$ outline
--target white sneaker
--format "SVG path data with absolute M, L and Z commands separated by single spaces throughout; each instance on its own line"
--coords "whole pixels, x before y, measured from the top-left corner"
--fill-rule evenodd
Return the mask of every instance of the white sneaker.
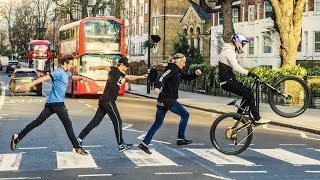
M 260 120 L 254 122 L 257 124 L 267 124 L 272 121 L 270 120 L 265 118 L 261 118 Z

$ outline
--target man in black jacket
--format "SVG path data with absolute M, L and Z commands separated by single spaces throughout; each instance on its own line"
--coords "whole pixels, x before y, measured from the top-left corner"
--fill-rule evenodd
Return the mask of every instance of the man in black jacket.
M 173 57 L 171 61 L 173 63 L 169 63 L 164 73 L 158 79 L 156 83 L 156 87 L 154 90 L 155 93 L 159 94 L 158 98 L 157 107 L 156 118 L 154 123 L 149 130 L 143 141 L 139 145 L 138 147 L 148 154 L 152 154 L 149 150 L 148 146 L 153 136 L 156 132 L 161 126 L 163 122 L 165 116 L 168 110 L 180 116 L 181 118 L 179 125 L 177 140 L 177 145 L 186 145 L 192 143 L 192 140 L 185 139 L 185 132 L 187 125 L 189 117 L 189 112 L 177 101 L 178 97 L 178 90 L 181 79 L 190 80 L 196 79 L 198 75 L 202 73 L 200 69 L 198 69 L 192 74 L 186 74 L 181 70 L 185 65 L 186 61 L 186 57 L 180 53 L 176 53 Z M 162 86 L 162 91 L 159 90 Z

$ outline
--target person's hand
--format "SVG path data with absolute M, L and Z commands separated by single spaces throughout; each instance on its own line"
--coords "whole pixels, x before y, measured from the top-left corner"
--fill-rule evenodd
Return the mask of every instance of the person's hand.
M 96 67 L 92 66 L 91 67 L 90 65 L 89 70 L 95 71 L 96 69 Z
M 21 86 L 18 90 L 20 92 L 26 92 L 30 91 L 31 87 L 30 87 L 26 85 L 25 86 Z
M 160 93 L 160 89 L 159 88 L 155 88 L 154 91 L 157 95 L 158 94 Z
M 201 75 L 202 73 L 203 72 L 199 69 L 198 68 L 195 72 L 196 75 Z
M 141 76 L 142 79 L 146 79 L 148 76 L 148 74 L 145 74 Z
M 253 78 L 255 79 L 259 79 L 261 78 L 257 75 L 249 71 L 248 76 Z

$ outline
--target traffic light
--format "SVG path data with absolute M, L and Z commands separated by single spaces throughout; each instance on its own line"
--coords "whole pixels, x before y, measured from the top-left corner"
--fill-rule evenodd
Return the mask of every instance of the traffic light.
M 161 39 L 159 35 L 151 35 L 151 39 L 154 43 L 158 43 Z

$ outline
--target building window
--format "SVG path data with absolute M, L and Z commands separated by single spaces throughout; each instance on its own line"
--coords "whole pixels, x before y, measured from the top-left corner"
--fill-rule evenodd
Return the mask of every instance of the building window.
M 272 17 L 272 4 L 271 6 L 270 2 L 265 2 L 264 5 L 264 12 L 265 10 L 264 14 L 264 18 Z
M 221 12 L 218 12 L 218 25 L 222 25 L 223 23 L 223 17 Z
M 133 27 L 132 32 L 132 36 L 135 36 L 136 35 L 136 31 L 135 27 Z
M 132 45 L 132 54 L 135 55 L 135 51 L 136 53 L 135 48 L 136 48 L 134 42 Z
M 140 15 L 144 15 L 144 11 L 143 4 L 142 2 L 140 5 Z
M 320 0 L 315 0 L 314 3 L 314 11 L 320 12 Z
M 133 16 L 132 14 L 133 18 L 135 18 L 136 14 L 136 11 L 134 5 L 132 8 Z
M 143 26 L 144 25 L 140 24 L 139 33 L 141 36 L 143 33 Z
M 145 14 L 148 14 L 148 3 L 145 3 L 145 7 L 144 10 Z
M 140 54 L 143 54 L 143 43 L 141 41 L 140 46 Z
M 145 22 L 144 25 L 145 23 L 145 28 L 144 32 L 148 32 L 148 22 L 146 20 Z
M 272 51 L 272 39 L 269 37 L 271 36 L 270 33 L 265 33 L 267 34 L 263 36 L 263 52 L 266 53 L 271 53 Z
M 315 44 L 315 52 L 320 52 L 320 32 L 315 32 L 315 42 L 314 40 Z
M 248 22 L 249 21 L 254 21 L 255 19 L 255 5 L 249 5 Z
M 233 9 L 233 17 L 232 22 L 234 23 L 238 23 L 239 21 L 238 17 L 239 19 L 239 10 L 237 9 Z
M 248 46 L 249 50 L 248 52 L 250 55 L 254 55 L 254 39 L 252 38 L 250 43 L 248 44 L 249 48 Z

